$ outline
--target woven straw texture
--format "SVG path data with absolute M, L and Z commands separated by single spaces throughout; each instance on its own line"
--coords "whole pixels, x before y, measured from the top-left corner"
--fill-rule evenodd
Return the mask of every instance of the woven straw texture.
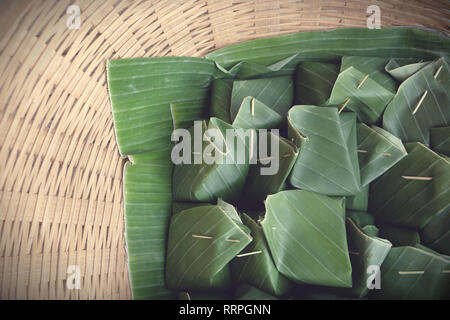
M 127 299 L 131 298 L 126 261 L 123 214 L 122 171 L 125 160 L 120 158 L 115 140 L 105 73 L 105 61 L 113 58 L 175 55 L 202 56 L 215 49 L 249 39 L 310 30 L 366 25 L 366 8 L 375 3 L 381 8 L 381 25 L 419 25 L 449 32 L 449 1 L 390 0 L 386 1 L 336 1 L 332 0 L 273 1 L 232 1 L 195 0 L 189 1 L 83 1 L 51 0 L 13 1 L 3 0 L 0 5 L 0 299 Z M 81 8 L 81 27 L 70 31 L 66 24 L 68 17 L 66 10 L 72 3 Z M 79 265 L 81 278 L 80 289 L 67 289 L 68 265 Z

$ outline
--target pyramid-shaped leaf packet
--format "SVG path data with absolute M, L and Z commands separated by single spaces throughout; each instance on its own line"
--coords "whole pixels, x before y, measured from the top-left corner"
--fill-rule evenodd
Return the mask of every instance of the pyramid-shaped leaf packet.
M 401 59 L 397 58 L 393 58 L 386 64 L 385 69 L 391 76 L 401 82 L 405 80 L 428 64 L 431 62 L 429 61 L 420 61 L 415 59 L 407 58 Z
M 362 187 L 367 185 L 394 165 L 401 159 L 406 156 L 407 153 L 400 139 L 394 136 L 385 130 L 375 126 L 370 127 L 362 123 L 357 123 L 358 156 L 360 171 L 361 183 Z
M 298 64 L 295 74 L 295 104 L 300 105 L 321 105 L 326 102 L 330 95 L 336 79 L 339 73 L 339 64 L 320 62 L 307 61 Z
M 261 224 L 274 260 L 275 264 L 280 272 L 293 281 L 326 286 L 351 287 L 352 283 L 351 276 L 352 269 L 350 263 L 347 242 L 345 223 L 345 202 L 343 198 L 333 198 L 305 190 L 288 190 L 267 197 L 266 204 L 266 215 Z
M 391 242 L 373 235 L 367 234 L 363 228 L 371 225 L 366 225 L 362 227 L 350 218 L 347 218 L 347 232 L 348 242 L 352 267 L 352 289 L 349 289 L 354 296 L 361 297 L 366 295 L 368 291 L 368 286 L 370 283 L 371 275 L 379 269 L 392 246 Z
M 230 109 L 231 120 L 234 121 L 243 100 L 246 96 L 251 96 L 260 101 L 282 116 L 284 117 L 293 103 L 294 93 L 294 86 L 291 76 L 284 76 L 279 77 L 245 80 L 236 80 L 233 84 Z
M 376 298 L 385 299 L 450 299 L 450 294 L 449 288 L 450 284 L 450 278 L 448 274 L 450 266 L 450 260 L 431 251 L 409 246 L 404 246 L 391 249 L 382 266 L 381 271 L 381 289 L 377 290 L 372 290 L 372 296 Z
M 383 128 L 384 128 L 405 142 L 413 142 L 417 141 L 426 145 L 430 145 L 430 129 L 434 127 L 450 126 L 450 97 L 448 89 L 450 85 L 450 70 L 447 62 L 443 57 L 427 65 L 403 82 L 398 89 L 397 93 L 387 107 L 383 117 Z
M 289 138 L 298 139 L 299 136 L 304 138 L 301 142 L 301 150 L 290 176 L 290 183 L 295 187 L 329 195 L 353 195 L 360 192 L 360 181 L 359 168 L 356 151 L 355 115 L 351 113 L 338 114 L 337 108 L 310 106 L 305 105 L 292 107 L 288 115 L 288 123 L 290 127 Z
M 420 142 L 405 144 L 408 155 L 401 160 L 388 171 L 372 183 L 369 201 L 369 211 L 382 221 L 393 224 L 412 228 L 421 229 L 435 216 L 446 210 L 450 196 L 450 163 L 447 159 L 432 151 Z
M 267 135 L 268 155 L 265 159 L 263 158 L 258 159 L 258 163 L 254 165 L 251 165 L 241 200 L 245 203 L 252 205 L 260 203 L 266 199 L 267 195 L 276 193 L 282 189 L 287 179 L 290 172 L 296 161 L 298 154 L 298 148 L 289 140 L 269 132 Z M 272 145 L 278 145 L 278 153 L 272 152 Z M 263 174 L 263 170 L 267 170 L 267 174 Z
M 243 228 L 243 224 L 227 210 L 219 205 L 210 205 L 192 208 L 180 212 L 173 215 L 170 223 L 168 241 L 166 264 L 166 281 L 169 288 L 179 290 L 203 290 L 207 289 L 220 290 L 226 290 L 231 284 L 228 263 L 252 241 L 248 228 Z
M 279 114 L 258 100 L 252 97 L 245 97 L 242 102 L 238 112 L 232 124 L 235 128 L 256 129 L 265 129 L 280 128 L 284 120 Z
M 374 124 L 379 120 L 386 107 L 393 97 L 394 93 L 370 77 L 369 74 L 366 74 L 353 67 L 349 67 L 341 72 L 338 77 L 333 88 L 332 92 L 327 104 L 332 105 L 338 105 L 342 108 L 353 111 L 357 114 L 358 119 L 362 122 Z
M 245 214 L 242 215 L 243 222 L 250 228 L 253 240 L 242 252 L 239 257 L 236 257 L 231 263 L 231 268 L 233 276 L 238 283 L 247 283 L 274 295 L 279 296 L 288 293 L 292 286 L 290 282 L 278 271 L 274 263 L 268 246 L 264 236 L 262 228 L 251 218 Z
M 246 179 L 249 167 L 249 163 L 248 159 L 241 162 L 239 156 L 239 150 L 244 151 L 242 157 L 248 158 L 248 143 L 243 135 L 230 125 L 217 118 L 211 118 L 208 125 L 208 130 L 214 130 L 216 137 L 207 138 L 207 131 L 205 131 L 202 145 L 199 151 L 193 151 L 192 159 L 189 164 L 184 163 L 176 165 L 174 169 L 173 180 L 173 192 L 175 200 L 180 201 L 209 202 L 213 201 L 220 197 L 226 200 L 233 200 L 238 198 L 243 187 Z M 226 145 L 231 142 L 226 140 L 226 133 L 228 129 L 237 134 L 233 144 Z M 195 134 L 189 137 L 193 139 L 190 146 L 195 146 Z M 210 164 L 204 159 L 205 155 L 210 156 Z M 196 157 L 198 157 L 200 163 L 196 163 Z
M 341 60 L 341 66 L 340 71 L 342 72 L 351 67 L 353 67 L 369 77 L 375 81 L 389 91 L 394 92 L 396 88 L 395 82 L 390 75 L 386 72 L 385 67 L 389 60 L 389 59 L 377 57 L 351 56 L 344 56 Z

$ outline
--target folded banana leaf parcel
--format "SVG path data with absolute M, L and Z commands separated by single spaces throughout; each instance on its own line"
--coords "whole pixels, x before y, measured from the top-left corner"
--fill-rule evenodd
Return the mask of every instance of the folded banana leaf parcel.
M 110 60 L 107 64 L 107 77 L 117 144 L 121 156 L 127 159 L 123 176 L 126 247 L 128 256 L 128 268 L 133 299 L 450 299 L 450 38 L 433 30 L 404 27 L 393 27 L 374 30 L 356 28 L 306 32 L 244 42 L 213 51 L 204 58 L 182 57 L 156 57 Z

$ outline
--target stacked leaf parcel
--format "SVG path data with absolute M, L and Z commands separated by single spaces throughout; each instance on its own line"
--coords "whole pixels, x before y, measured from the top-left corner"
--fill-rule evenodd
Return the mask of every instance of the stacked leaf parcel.
M 124 168 L 124 183 L 126 238 L 132 294 L 135 299 L 333 299 L 337 298 L 420 299 L 450 298 L 450 162 L 450 71 L 449 66 L 450 42 L 447 36 L 428 30 L 400 27 L 376 30 L 352 29 L 307 32 L 245 42 L 211 52 L 206 58 L 176 57 L 121 59 L 108 62 L 108 82 L 118 146 L 121 154 L 129 159 Z M 226 129 L 279 129 L 279 135 L 270 133 L 267 139 L 275 139 L 279 147 L 277 173 L 263 176 L 260 169 L 267 167 L 266 161 L 238 163 L 227 151 L 217 150 L 217 141 L 201 138 L 201 150 L 186 156 L 192 158 L 208 149 L 225 162 L 173 164 L 171 155 L 174 144 L 171 136 L 174 129 L 185 128 L 195 136 L 193 125 L 198 120 L 201 134 L 212 127 L 225 136 Z M 247 137 L 237 135 L 245 147 L 245 152 L 251 152 Z M 234 147 L 223 139 L 224 150 Z

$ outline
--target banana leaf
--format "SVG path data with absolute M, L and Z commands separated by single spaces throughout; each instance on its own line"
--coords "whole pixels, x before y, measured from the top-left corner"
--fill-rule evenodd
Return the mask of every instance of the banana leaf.
M 125 203 L 125 217 L 141 228 L 126 239 L 131 251 L 138 254 L 130 255 L 129 266 L 134 298 L 169 297 L 175 295 L 161 285 L 161 257 L 164 257 L 164 248 L 157 237 L 168 230 L 161 227 L 156 233 L 146 231 L 146 222 L 155 227 L 170 215 L 171 209 L 162 197 L 161 203 L 140 194 L 147 192 L 170 190 L 171 184 L 170 174 L 163 180 L 160 175 L 172 168 L 170 161 L 170 150 L 172 146 L 170 139 L 173 127 L 189 127 L 193 120 L 205 118 L 210 97 L 210 83 L 219 76 L 229 76 L 228 71 L 222 68 L 219 63 L 193 58 L 161 58 L 116 60 L 108 62 L 108 83 L 110 91 L 117 141 L 122 155 L 127 155 L 133 164 L 126 164 L 130 167 L 150 167 L 135 172 L 137 177 L 129 180 L 134 181 L 128 193 L 126 186 L 126 176 L 124 181 Z M 265 39 L 278 50 L 282 46 L 296 49 L 291 52 L 284 52 L 276 58 L 277 52 L 271 48 L 258 48 L 243 54 L 248 57 L 224 66 L 229 67 L 234 66 L 235 77 L 239 79 L 292 75 L 297 63 L 306 59 L 339 59 L 342 54 L 356 54 L 353 46 L 356 41 L 365 53 L 376 50 L 386 56 L 413 56 L 417 59 L 433 59 L 439 56 L 448 56 L 449 46 L 447 38 L 424 31 L 398 28 L 382 36 L 374 29 L 376 45 L 367 41 L 368 32 L 357 29 L 350 40 L 343 40 L 344 33 L 329 31 L 298 35 L 302 39 L 307 40 L 308 47 L 304 48 L 297 42 L 298 38 L 294 35 L 290 38 L 293 42 L 284 44 L 282 40 Z M 218 207 L 242 232 L 246 233 L 245 226 L 236 221 L 236 214 L 227 211 L 227 206 L 222 203 Z M 230 113 L 231 89 L 229 89 L 223 113 L 218 115 L 225 121 L 231 123 Z M 152 241 L 157 241 L 158 250 L 140 255 L 144 251 L 155 247 L 144 248 L 140 245 Z M 329 40 L 341 43 L 330 50 L 321 44 L 330 35 Z M 228 271 L 224 270 L 212 282 L 221 284 L 222 274 L 226 279 Z M 302 143 L 303 137 L 296 131 L 294 143 Z M 398 46 L 399 41 L 407 46 L 400 49 L 385 46 Z M 165 216 L 156 221 L 153 213 Z M 319 50 L 316 57 L 310 55 L 314 50 Z M 347 53 L 336 54 L 339 50 L 347 50 Z M 227 79 L 232 87 L 234 79 Z M 213 298 L 209 292 L 206 297 Z M 259 55 L 256 61 L 252 58 Z M 158 222 L 150 223 L 151 219 Z M 143 171 L 150 172 L 148 176 Z M 361 46 L 364 41 L 366 47 Z M 353 134 L 349 133 L 347 139 Z M 147 179 L 148 183 L 141 179 Z
M 354 195 L 360 192 L 360 182 L 359 169 L 356 151 L 355 115 L 351 113 L 338 114 L 337 109 L 333 108 L 310 106 L 294 106 L 288 113 L 289 137 L 298 142 L 298 136 L 304 137 L 301 146 L 301 150 L 291 173 L 289 182 L 295 187 L 329 195 Z M 297 135 L 292 134 L 297 131 Z
M 389 59 L 377 57 L 344 56 L 341 61 L 341 65 L 340 72 L 344 71 L 350 67 L 353 67 L 375 81 L 386 89 L 395 93 L 396 87 L 395 81 L 391 77 L 385 70 L 385 66 L 389 61 Z
M 420 142 L 426 145 L 430 145 L 430 129 L 434 127 L 446 126 L 450 126 L 450 98 L 448 90 L 450 86 L 450 77 L 448 64 L 443 57 L 425 66 L 419 71 L 404 81 L 400 86 L 395 96 L 387 107 L 383 117 L 383 128 L 387 130 L 405 142 Z
M 231 97 L 234 79 L 230 78 L 226 78 L 224 79 L 217 79 L 213 80 L 211 85 L 210 110 L 210 117 L 215 117 L 225 122 L 230 123 L 232 122 L 229 110 L 230 108 Z
M 239 286 L 236 290 L 234 297 L 235 300 L 278 300 L 278 298 L 269 294 L 250 285 L 249 285 L 244 284 Z
M 397 247 L 400 246 L 414 246 L 420 243 L 421 239 L 418 231 L 417 230 L 399 227 L 383 223 L 378 224 L 380 231 L 380 237 L 387 239 L 392 242 L 393 245 Z
M 352 271 L 348 252 L 345 225 L 345 202 L 343 198 L 333 198 L 305 190 L 290 190 L 280 192 L 274 195 L 269 195 L 266 201 L 266 215 L 261 224 L 273 258 L 278 270 L 289 279 L 296 282 L 339 287 L 351 287 L 352 283 L 351 276 Z
M 233 298 L 232 293 L 231 291 L 224 292 L 200 291 L 191 291 L 187 292 L 180 292 L 178 296 L 178 300 L 189 300 L 193 301 L 198 300 L 230 300 Z
M 407 58 L 403 59 L 393 58 L 387 63 L 385 67 L 385 71 L 389 73 L 392 77 L 401 82 L 402 82 L 431 62 L 426 60 L 425 62 L 414 59 Z
M 297 53 L 274 63 L 266 67 L 266 66 L 259 64 L 247 61 L 242 61 L 233 66 L 229 71 L 225 72 L 236 79 L 247 79 L 264 78 L 280 76 L 287 75 L 291 75 L 291 69 L 297 64 L 295 60 Z
M 330 96 L 334 84 L 339 73 L 339 65 L 333 63 L 317 62 L 303 62 L 297 65 L 295 76 L 295 104 L 300 105 L 321 105 L 325 103 Z
M 170 139 L 173 127 L 170 105 L 174 103 L 206 108 L 208 99 L 210 82 L 217 73 L 214 62 L 205 59 L 184 57 L 162 57 L 160 58 L 142 58 L 113 60 L 108 61 L 107 68 L 108 85 L 113 114 L 114 123 L 118 147 L 121 155 L 128 155 L 151 151 L 170 150 L 172 146 Z
M 259 64 L 246 61 L 241 61 L 234 66 L 228 71 L 231 76 L 232 76 L 236 79 L 250 79 L 254 77 L 262 76 L 263 77 L 267 74 L 272 72 L 268 67 Z
M 234 121 L 244 98 L 248 96 L 251 96 L 263 103 L 282 116 L 285 117 L 290 107 L 292 106 L 294 94 L 294 88 L 292 78 L 291 76 L 284 76 L 279 77 L 245 80 L 237 80 L 233 82 L 230 110 L 231 118 Z
M 292 286 L 290 282 L 282 275 L 278 271 L 273 261 L 261 227 L 251 218 L 247 214 L 242 214 L 241 218 L 244 224 L 250 228 L 253 240 L 242 252 L 242 254 L 260 252 L 259 254 L 256 254 L 234 258 L 230 264 L 233 278 L 238 283 L 247 283 L 257 288 L 276 296 L 281 296 L 287 294 L 290 290 Z
M 377 237 L 379 233 L 379 229 L 373 224 L 375 224 L 375 220 L 374 216 L 366 212 L 353 210 L 346 210 L 346 218 L 351 220 L 369 237 Z
M 364 298 L 355 298 L 344 294 L 335 288 L 326 287 L 307 285 L 303 285 L 298 287 L 297 292 L 293 295 L 292 300 L 367 300 Z
M 379 236 L 379 228 L 374 225 L 368 225 L 364 227 L 363 226 L 362 230 L 366 235 L 370 236 L 375 237 Z
M 377 122 L 388 104 L 394 96 L 393 91 L 389 90 L 366 74 L 360 71 L 354 67 L 350 66 L 339 74 L 337 78 L 328 101 L 326 105 L 337 105 L 342 108 L 353 111 L 357 114 L 358 119 L 362 122 L 373 124 Z
M 234 206 L 219 198 L 217 201 L 217 206 L 219 206 L 233 221 L 240 229 L 244 230 L 247 234 L 251 234 L 251 229 L 244 224 L 241 219 L 239 214 Z
M 256 99 L 252 97 L 245 97 L 242 102 L 238 112 L 232 124 L 235 128 L 254 129 L 268 129 L 279 128 L 283 122 L 284 119 L 277 113 L 263 103 Z
M 360 169 L 361 185 L 364 187 L 388 170 L 400 160 L 407 155 L 407 153 L 400 139 L 399 139 L 388 132 L 378 127 L 374 126 L 370 127 L 364 124 L 360 123 L 357 126 L 358 154 L 359 165 Z
M 245 208 L 245 214 L 250 217 L 259 224 L 263 219 L 265 215 L 265 209 L 251 209 Z
M 189 300 L 187 301 L 191 300 L 191 298 L 189 294 L 190 293 L 184 292 L 179 292 L 178 295 L 178 300 Z
M 297 56 L 295 55 L 289 57 L 276 62 L 270 66 L 266 66 L 246 61 L 241 61 L 228 70 L 227 70 L 216 63 L 217 68 L 223 72 L 222 78 L 213 80 L 211 86 L 211 92 L 210 99 L 211 103 L 210 108 L 210 117 L 216 117 L 228 123 L 232 123 L 232 118 L 230 112 L 230 108 L 232 96 L 233 84 L 235 80 L 243 80 L 258 79 L 272 77 L 277 77 L 285 75 L 291 75 L 290 68 L 292 68 L 292 60 Z M 240 103 L 237 99 L 235 103 Z
M 163 151 L 158 151 L 154 152 L 152 151 L 140 153 L 139 154 L 129 155 L 128 158 L 132 164 L 151 164 L 168 165 L 171 161 L 170 156 L 170 152 L 167 150 L 161 150 Z
M 368 185 L 361 187 L 361 192 L 353 196 L 347 196 L 346 199 L 346 208 L 350 210 L 361 211 L 367 211 L 368 207 L 369 191 L 369 185 Z
M 371 276 L 370 267 L 375 266 L 381 267 L 381 266 L 392 246 L 392 244 L 387 240 L 366 234 L 351 218 L 346 218 L 347 228 L 348 247 L 351 254 L 350 256 L 352 268 L 352 288 L 348 289 L 350 294 L 359 297 L 364 297 L 368 292 L 368 287 L 369 277 Z
M 261 163 L 265 160 L 261 160 L 255 165 L 251 165 L 245 186 L 243 190 L 243 194 L 241 199 L 242 203 L 251 207 L 259 203 L 261 204 L 266 199 L 267 195 L 276 193 L 282 189 L 288 176 L 292 169 L 296 161 L 298 154 L 298 148 L 290 141 L 280 136 L 268 133 L 267 137 L 268 143 L 268 155 L 273 159 L 274 155 L 271 149 L 271 141 L 274 139 L 279 148 L 278 153 L 278 169 L 276 173 L 271 175 L 262 175 L 260 170 L 273 164 Z
M 195 207 L 204 206 L 210 205 L 210 203 L 201 203 L 195 202 L 197 203 L 191 202 L 180 202 L 174 201 L 172 204 L 172 214 L 175 214 L 185 210 L 190 209 Z
M 187 291 L 192 290 L 228 290 L 231 284 L 229 262 L 253 240 L 250 235 L 241 226 L 219 205 L 197 207 L 179 212 L 173 215 L 170 222 L 166 263 L 166 280 L 168 288 Z
M 374 225 L 375 221 L 374 216 L 366 212 L 354 210 L 347 210 L 346 213 L 346 218 L 350 219 L 355 223 L 359 226 L 358 227 L 362 229 L 367 226 Z
M 369 211 L 375 215 L 377 219 L 386 223 L 418 229 L 423 228 L 429 221 L 447 208 L 450 195 L 450 162 L 446 159 L 435 153 L 422 144 L 417 142 L 405 144 L 408 155 L 401 160 L 389 170 L 371 184 L 369 203 Z
M 435 255 L 439 256 L 444 259 L 449 260 L 450 260 L 450 256 L 443 254 L 431 249 L 431 248 L 425 246 L 421 244 L 415 244 L 414 247 L 422 250 L 432 254 Z
M 351 162 L 353 166 L 353 172 L 357 172 L 357 176 L 360 171 L 357 152 L 354 152 L 354 150 L 357 146 L 357 141 L 356 118 L 356 114 L 352 112 L 346 112 L 339 114 L 340 121 L 342 128 L 342 130 L 346 144 L 349 150 L 349 154 Z M 359 182 L 358 189 L 358 194 L 361 190 L 361 185 Z M 360 173 L 359 176 L 360 178 Z
M 195 104 L 189 102 L 187 103 L 171 103 L 170 108 L 173 121 L 173 129 L 182 128 L 189 128 L 193 126 L 195 120 L 205 120 L 208 116 L 205 107 L 203 103 L 199 103 Z
M 165 250 L 167 235 L 167 227 L 170 220 L 172 199 L 171 184 L 172 164 L 136 164 L 132 165 L 128 162 L 125 166 L 124 171 L 125 224 L 125 232 L 128 257 L 128 267 L 133 299 L 168 299 L 172 297 L 172 293 L 165 288 L 164 274 L 165 256 Z
M 430 131 L 430 146 L 433 151 L 443 154 L 450 157 L 450 125 L 449 127 L 431 128 Z
M 195 159 L 189 164 L 180 164 L 175 166 L 173 177 L 173 194 L 176 201 L 210 202 L 215 200 L 220 197 L 226 201 L 231 200 L 237 200 L 244 185 L 249 168 L 249 161 L 242 164 L 237 163 L 236 156 L 240 142 L 245 148 L 245 153 L 248 154 L 248 143 L 242 135 L 237 132 L 237 143 L 234 143 L 234 149 L 230 146 L 228 146 L 225 138 L 226 130 L 230 129 L 234 130 L 234 127 L 216 118 L 211 118 L 208 125 L 208 129 L 216 129 L 220 131 L 221 136 L 216 138 L 221 141 L 212 141 L 207 139 L 203 143 L 202 149 L 200 152 L 203 156 L 207 150 L 214 150 L 217 161 L 209 165 L 203 161 L 199 164 L 195 164 Z M 194 145 L 194 140 L 190 145 Z
M 446 255 L 450 255 L 450 205 L 446 210 L 435 217 L 422 229 L 421 234 L 421 239 L 425 245 L 441 253 Z
M 352 28 L 343 28 L 332 30 L 304 32 L 268 38 L 252 40 L 225 47 L 208 54 L 206 58 L 213 60 L 226 68 L 230 67 L 241 61 L 248 61 L 265 65 L 269 65 L 284 58 L 297 54 L 293 62 L 327 60 L 337 60 L 346 55 L 369 56 L 375 56 L 387 58 L 400 58 L 433 59 L 443 55 L 448 56 L 450 51 L 450 42 L 447 35 L 431 30 L 407 27 L 387 27 L 382 29 Z
M 381 289 L 372 291 L 371 297 L 383 299 L 450 299 L 450 278 L 448 272 L 450 268 L 450 260 L 415 247 L 408 246 L 391 248 L 381 268 Z

